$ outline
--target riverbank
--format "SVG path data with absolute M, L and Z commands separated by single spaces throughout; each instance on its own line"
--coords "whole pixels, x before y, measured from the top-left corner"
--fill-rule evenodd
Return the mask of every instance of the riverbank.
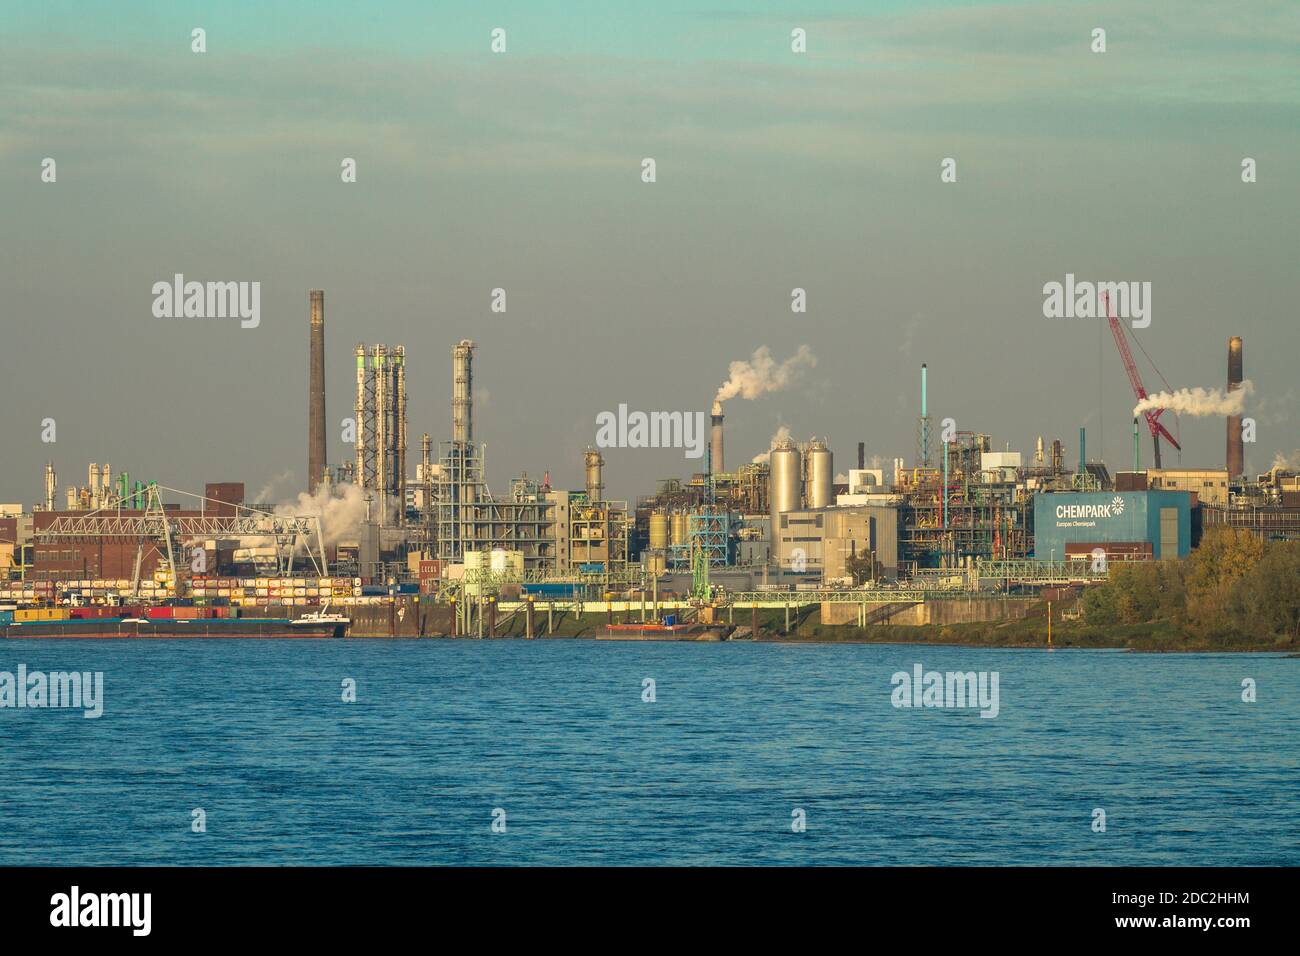
M 791 612 L 788 632 L 784 609 L 759 611 L 757 637 L 750 637 L 751 612 L 738 610 L 733 617 L 738 630 L 732 639 L 795 643 L 925 644 L 999 648 L 1046 648 L 1046 610 L 1044 605 L 1022 619 L 947 625 L 871 625 L 864 627 L 822 624 L 818 605 Z M 1284 639 L 1275 641 L 1232 635 L 1196 636 L 1166 624 L 1098 625 L 1053 619 L 1052 646 L 1062 648 L 1119 649 L 1146 652 L 1300 652 L 1300 642 Z M 589 614 L 578 617 L 570 612 L 553 614 L 554 633 L 548 633 L 545 614 L 536 615 L 537 636 L 542 639 L 595 638 L 605 635 L 605 614 Z M 496 637 L 524 637 L 524 622 L 521 614 L 499 622 Z M 615 620 L 622 623 L 622 615 L 616 615 Z
M 939 626 L 874 625 L 864 628 L 807 623 L 787 634 L 763 630 L 758 640 L 818 643 L 905 643 L 1000 648 L 1046 648 L 1046 619 L 1038 619 Z M 1294 640 L 1267 641 L 1235 635 L 1195 636 L 1161 624 L 1129 625 L 1088 625 L 1072 622 L 1053 622 L 1051 646 L 1059 648 L 1117 649 L 1156 653 L 1183 652 L 1297 652 L 1300 648 Z

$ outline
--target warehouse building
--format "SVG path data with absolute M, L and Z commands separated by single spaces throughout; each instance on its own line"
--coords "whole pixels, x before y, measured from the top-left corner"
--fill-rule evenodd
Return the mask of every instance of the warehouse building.
M 875 558 L 880 576 L 892 579 L 898 575 L 898 508 L 883 506 L 839 507 L 783 512 L 776 518 L 775 541 L 776 562 L 781 572 L 804 575 L 810 580 L 836 581 L 850 576 L 849 563 L 853 558 Z
M 1060 560 L 1087 555 L 1101 546 L 1109 557 L 1167 559 L 1185 557 L 1190 553 L 1192 530 L 1191 509 L 1192 493 L 1180 491 L 1147 491 L 1143 492 L 1062 492 L 1038 494 L 1034 502 L 1035 556 L 1037 560 Z

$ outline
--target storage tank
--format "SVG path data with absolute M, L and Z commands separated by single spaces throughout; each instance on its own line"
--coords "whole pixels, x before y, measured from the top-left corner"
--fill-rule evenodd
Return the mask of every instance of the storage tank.
M 681 545 L 685 545 L 687 540 L 687 515 L 683 512 L 677 512 L 671 515 L 670 529 L 671 527 L 671 544 L 675 546 Z
M 522 580 L 524 564 L 523 552 L 516 549 L 498 549 L 490 551 L 489 566 L 490 570 L 493 574 L 506 576 L 506 580 L 515 581 Z
M 490 569 L 490 557 L 488 553 L 483 551 L 465 551 L 464 556 L 464 590 L 467 595 L 474 596 L 480 595 L 483 591 L 482 580 L 484 572 Z
M 800 506 L 801 494 L 801 455 L 797 446 L 788 439 L 783 439 L 772 449 L 769 460 L 769 498 L 773 519 L 773 541 L 776 537 L 779 524 L 777 517 L 780 513 L 798 510 Z
M 649 547 L 653 550 L 663 550 L 667 548 L 669 543 L 669 519 L 667 513 L 657 510 L 650 515 L 649 528 Z
M 807 480 L 806 491 L 809 508 L 827 508 L 833 504 L 833 455 L 824 442 L 816 439 L 809 444 L 807 462 Z

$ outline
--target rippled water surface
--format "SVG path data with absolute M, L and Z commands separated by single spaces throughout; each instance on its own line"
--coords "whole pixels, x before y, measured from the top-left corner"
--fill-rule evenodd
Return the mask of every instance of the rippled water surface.
M 91 721 L 76 711 L 0 709 L 0 864 L 1300 864 L 1300 660 L 1261 655 L 1144 655 L 1102 651 L 1000 651 L 928 646 L 615 643 L 587 641 L 13 641 L 0 644 L 0 669 L 103 671 L 105 714 Z M 899 709 L 891 704 L 891 676 L 920 662 L 929 671 L 998 671 L 1000 714 L 983 720 L 977 710 Z M 1241 702 L 1244 678 L 1257 681 L 1258 702 Z M 193 808 L 206 811 L 206 833 L 190 832 Z M 357 681 L 357 703 L 341 701 L 344 678 Z M 505 810 L 506 833 L 491 832 L 495 808 Z M 1106 810 L 1106 832 L 1092 832 L 1095 807 Z M 791 832 L 794 810 L 806 811 L 807 831 Z M 654 679 L 656 701 L 642 702 L 644 678 Z

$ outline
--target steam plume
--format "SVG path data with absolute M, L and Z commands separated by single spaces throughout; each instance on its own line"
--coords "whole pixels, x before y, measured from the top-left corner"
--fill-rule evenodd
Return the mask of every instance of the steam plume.
M 774 360 L 768 347 L 762 346 L 755 350 L 749 361 L 739 360 L 730 362 L 728 379 L 718 390 L 714 401 L 723 402 L 734 397 L 751 400 L 767 393 L 781 390 L 788 387 L 803 367 L 815 367 L 817 359 L 807 344 L 800 346 L 794 355 L 779 363 Z
M 1244 380 L 1239 388 L 1226 392 L 1218 389 L 1204 388 L 1185 388 L 1170 392 L 1162 392 L 1150 395 L 1134 407 L 1133 415 L 1137 416 L 1149 410 L 1163 408 L 1176 413 L 1199 417 L 1220 417 L 1240 415 L 1243 411 L 1246 397 L 1253 393 L 1254 387 L 1250 380 Z
M 322 535 L 327 546 L 359 535 L 366 516 L 366 504 L 362 489 L 355 484 L 343 483 L 331 485 L 320 484 L 314 494 L 299 493 L 295 502 L 278 505 L 275 509 L 276 514 L 282 516 L 320 516 Z
M 768 463 L 770 459 L 771 450 L 782 441 L 790 439 L 791 435 L 790 429 L 786 425 L 781 425 L 772 437 L 768 451 L 757 455 L 753 457 L 752 463 L 756 464 L 763 463 Z

